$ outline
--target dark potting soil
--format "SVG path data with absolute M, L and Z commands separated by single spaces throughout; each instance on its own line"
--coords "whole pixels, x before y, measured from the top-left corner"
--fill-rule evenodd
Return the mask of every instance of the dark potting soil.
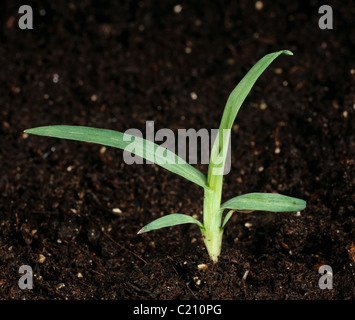
M 354 299 L 355 234 L 354 229 L 354 157 L 355 137 L 353 127 L 355 103 L 354 87 L 355 7 L 351 1 L 329 1 L 333 11 L 333 29 L 319 29 L 319 2 L 249 1 L 30 1 L 34 15 L 32 30 L 21 30 L 18 25 L 20 1 L 2 1 L 0 5 L 0 137 L 0 299 L 286 299 L 333 300 Z M 294 56 L 280 56 L 261 76 L 239 112 L 232 134 L 232 167 L 224 182 L 223 199 L 250 192 L 277 192 L 306 200 L 308 208 L 298 213 L 276 213 L 259 212 L 235 214 L 227 225 L 219 264 L 210 263 L 197 226 L 182 225 L 137 236 L 139 228 L 161 215 L 177 212 L 201 216 L 203 195 L 201 188 L 154 165 L 126 165 L 122 158 L 122 151 L 97 145 L 24 135 L 24 129 L 42 125 L 57 124 L 85 125 L 123 131 L 135 127 L 145 132 L 145 120 L 154 121 L 156 131 L 161 128 L 180 129 L 218 128 L 224 105 L 229 93 L 254 63 L 264 55 L 282 49 L 294 51 Z M 19 268 L 22 264 L 30 266 L 34 273 L 32 290 L 19 288 Z M 319 268 L 324 265 L 331 266 L 333 273 L 332 289 L 321 289 Z M 206 165 L 197 165 L 205 173 Z M 205 263 L 207 269 L 197 267 Z

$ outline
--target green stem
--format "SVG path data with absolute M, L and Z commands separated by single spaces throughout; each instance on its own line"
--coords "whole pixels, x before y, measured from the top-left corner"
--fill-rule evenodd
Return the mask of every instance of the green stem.
M 223 175 L 215 175 L 212 173 L 213 165 L 209 167 L 208 180 L 208 184 L 211 190 L 205 190 L 204 199 L 203 218 L 204 216 L 204 230 L 203 234 L 204 238 L 204 242 L 209 255 L 213 262 L 216 263 L 220 254 L 222 245 L 223 229 L 221 228 L 222 212 L 220 209 L 221 201 L 223 179 Z
M 208 253 L 215 264 L 218 260 L 221 250 L 223 233 L 222 224 L 222 214 L 223 210 L 220 209 L 221 203 L 223 180 L 223 173 L 228 149 L 228 145 L 230 133 L 230 130 L 223 130 L 223 132 L 219 132 L 217 136 L 211 152 L 209 168 L 208 167 L 207 184 L 210 189 L 205 189 L 203 215 L 204 233 L 203 231 L 204 240 Z M 221 139 L 222 143 L 221 145 L 220 143 L 219 135 L 222 135 L 223 139 Z
M 220 254 L 222 245 L 223 230 L 222 230 L 219 225 L 218 227 L 210 229 L 206 229 L 204 235 L 204 242 L 208 253 L 213 262 L 214 263 L 218 262 L 218 258 Z

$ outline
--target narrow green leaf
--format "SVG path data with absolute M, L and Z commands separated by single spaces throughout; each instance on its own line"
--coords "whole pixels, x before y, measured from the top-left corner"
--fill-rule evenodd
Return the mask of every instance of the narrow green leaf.
M 161 217 L 146 225 L 137 233 L 139 234 L 166 227 L 183 224 L 189 223 L 193 223 L 197 224 L 200 228 L 204 228 L 201 222 L 190 216 L 185 214 L 169 214 L 169 215 Z
M 282 50 L 280 51 L 268 54 L 258 61 L 243 78 L 231 93 L 228 99 L 224 110 L 219 129 L 220 149 L 223 145 L 223 140 L 222 129 L 231 129 L 237 114 L 242 104 L 256 81 L 259 77 L 264 71 L 278 56 L 282 54 L 289 55 L 293 55 L 292 51 L 286 50 Z
M 210 175 L 214 167 L 219 168 L 222 172 L 226 161 L 227 151 L 225 149 L 228 145 L 230 131 L 232 127 L 239 109 L 255 83 L 259 77 L 272 62 L 281 54 L 290 55 L 294 54 L 288 50 L 282 50 L 277 52 L 271 53 L 266 55 L 256 63 L 242 79 L 231 93 L 226 103 L 219 128 L 218 134 L 213 147 L 211 155 L 210 166 L 208 174 L 208 179 L 211 179 Z M 217 157 L 223 158 L 222 165 L 220 160 L 220 164 L 213 166 L 216 161 Z M 213 151 L 217 146 L 218 142 L 218 150 Z
M 229 200 L 222 204 L 221 209 L 249 210 L 258 210 L 274 212 L 278 212 L 297 211 L 305 209 L 307 203 L 303 200 L 279 194 L 269 193 L 250 193 L 239 196 L 233 198 Z
M 229 220 L 235 211 L 236 210 L 230 210 L 226 215 L 222 224 L 221 229 L 223 230 L 226 224 Z
M 54 126 L 44 126 L 25 130 L 26 133 L 37 135 L 73 140 L 100 144 L 121 149 L 125 149 L 134 142 L 134 150 L 130 149 L 130 152 L 150 161 L 164 168 L 189 180 L 204 188 L 208 189 L 206 176 L 197 169 L 189 164 L 173 152 L 145 139 L 120 132 L 106 129 L 102 129 L 89 127 L 77 126 L 56 125 Z M 156 152 L 158 150 L 161 152 Z

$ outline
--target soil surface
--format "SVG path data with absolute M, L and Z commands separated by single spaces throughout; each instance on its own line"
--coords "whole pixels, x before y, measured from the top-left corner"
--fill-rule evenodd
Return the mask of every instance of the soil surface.
M 355 298 L 354 281 L 355 261 L 354 202 L 355 136 L 353 127 L 355 106 L 354 64 L 355 32 L 353 1 L 328 1 L 333 10 L 333 29 L 320 29 L 318 23 L 320 18 L 318 1 L 124 1 L 30 1 L 34 14 L 32 30 L 21 30 L 18 25 L 20 1 L 2 1 L 0 5 L 0 193 L 0 299 L 200 299 L 346 300 Z M 276 213 L 259 212 L 235 214 L 227 225 L 219 264 L 210 263 L 197 226 L 182 225 L 137 236 L 139 228 L 161 215 L 177 212 L 201 216 L 203 195 L 201 188 L 155 165 L 126 165 L 119 150 L 95 145 L 22 134 L 24 129 L 49 124 L 85 125 L 123 131 L 135 127 L 145 132 L 145 121 L 154 120 L 156 132 L 159 128 L 182 129 L 217 128 L 229 93 L 254 63 L 266 54 L 283 49 L 292 50 L 295 56 L 280 56 L 261 76 L 239 112 L 232 134 L 232 169 L 224 179 L 223 199 L 250 192 L 277 192 L 307 200 L 307 209 L 298 213 Z M 32 291 L 19 289 L 19 267 L 29 265 L 34 274 Z M 334 275 L 332 289 L 320 289 L 318 282 L 322 275 L 318 271 L 321 265 L 331 266 Z M 206 174 L 206 165 L 195 165 Z M 198 269 L 199 264 L 207 264 L 207 270 Z

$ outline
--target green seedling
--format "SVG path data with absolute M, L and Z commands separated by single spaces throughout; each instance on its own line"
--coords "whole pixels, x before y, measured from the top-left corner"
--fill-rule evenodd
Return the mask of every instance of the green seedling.
M 146 225 L 138 232 L 139 234 L 166 227 L 189 223 L 195 224 L 200 228 L 205 245 L 212 261 L 216 264 L 221 251 L 223 234 L 226 224 L 234 212 L 251 212 L 257 210 L 275 212 L 286 212 L 303 210 L 307 203 L 303 200 L 275 193 L 249 193 L 235 197 L 221 204 L 223 177 L 221 173 L 225 165 L 230 132 L 238 111 L 257 79 L 270 64 L 281 54 L 292 55 L 288 49 L 268 54 L 258 61 L 244 77 L 231 93 L 226 104 L 216 138 L 211 151 L 207 177 L 174 153 L 164 148 L 162 153 L 162 147 L 150 141 L 124 133 L 110 130 L 89 127 L 60 125 L 39 127 L 25 130 L 26 133 L 37 135 L 95 143 L 125 150 L 131 143 L 132 139 L 137 143 L 135 148 L 131 148 L 129 152 L 152 162 L 201 186 L 204 190 L 203 215 L 203 223 L 189 215 L 176 213 L 166 215 Z

